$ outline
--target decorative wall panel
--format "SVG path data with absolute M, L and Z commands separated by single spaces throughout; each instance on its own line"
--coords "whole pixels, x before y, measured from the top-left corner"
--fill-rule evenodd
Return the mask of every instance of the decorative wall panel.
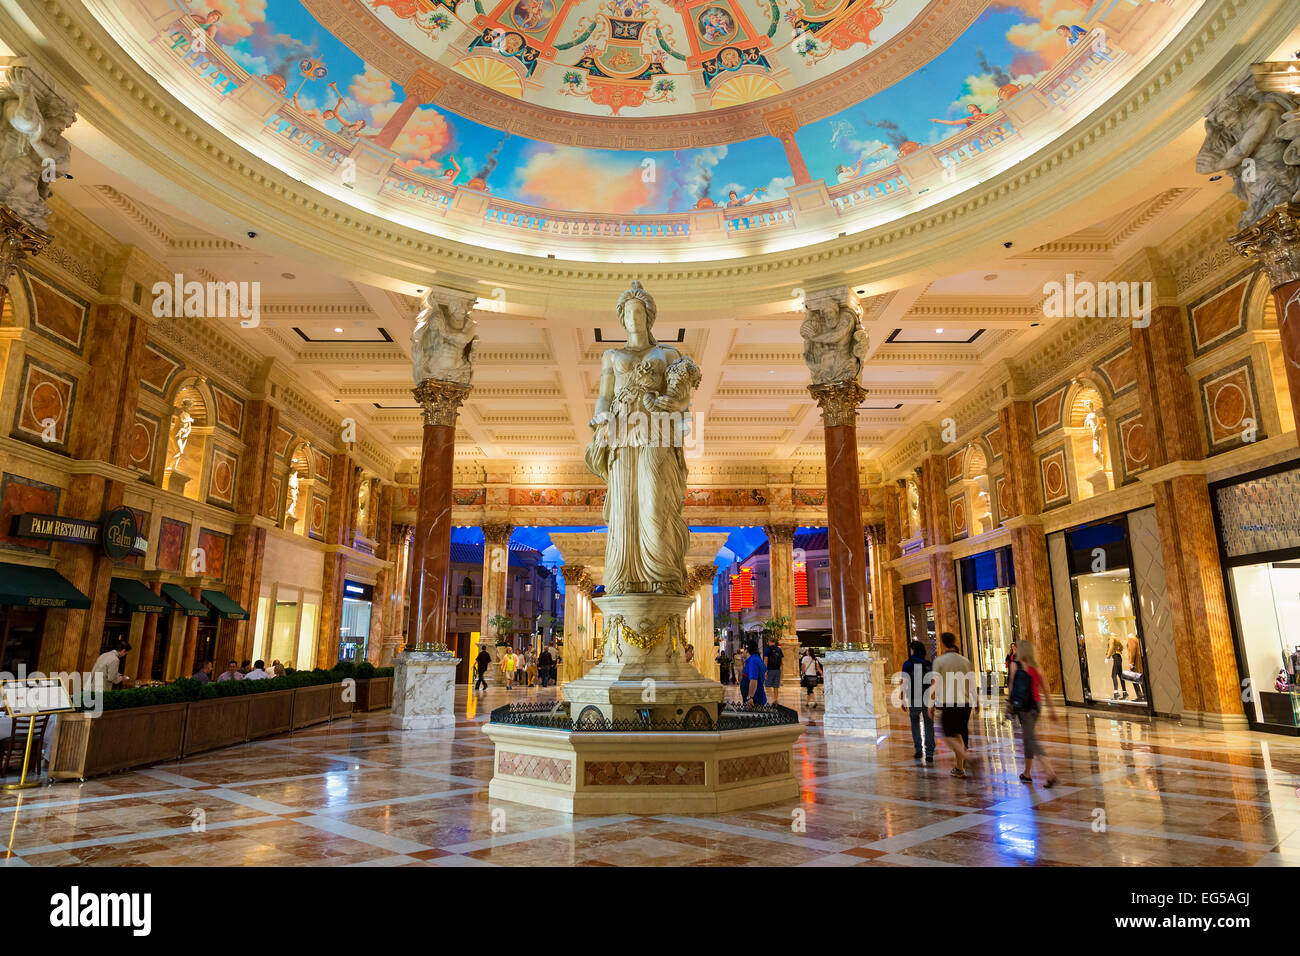
M 1249 290 L 1255 275 L 1251 272 L 1236 277 L 1189 306 L 1188 310 L 1194 354 L 1200 355 L 1240 334 L 1246 327 L 1246 317 L 1245 313 Z
M 44 514 L 57 514 L 61 488 L 14 474 L 4 473 L 0 478 L 0 549 L 32 554 L 50 554 L 51 542 L 45 540 L 18 538 L 10 535 L 14 517 L 30 512 Z
M 1247 358 L 1201 379 L 1199 383 L 1204 414 L 1207 439 L 1211 453 L 1217 453 L 1240 445 L 1247 441 L 1255 441 L 1265 437 L 1259 415 L 1259 406 L 1251 361 Z
M 1146 658 L 1147 682 L 1156 714 L 1180 715 L 1183 705 L 1172 619 L 1168 605 L 1163 556 L 1154 506 L 1128 514 L 1130 549 Z
M 1033 408 L 1036 436 L 1039 437 L 1061 426 L 1063 415 L 1066 387 L 1063 386 L 1055 392 L 1035 402 Z
M 210 473 L 211 475 L 208 488 L 208 502 L 228 506 L 232 505 L 238 461 L 238 457 L 224 449 L 213 446 L 211 457 Z
M 77 379 L 37 362 L 29 356 L 25 359 L 20 378 L 20 398 L 15 413 L 13 437 L 54 450 L 66 450 L 69 424 L 77 386 Z
M 29 273 L 27 277 L 27 286 L 32 306 L 32 326 L 33 330 L 79 354 L 83 351 L 89 304 L 60 286 Z
M 185 546 L 189 528 L 189 524 L 163 516 L 160 523 L 157 548 L 155 554 L 155 562 L 158 569 L 180 572 L 185 559 Z
M 1041 484 L 1045 509 L 1067 503 L 1070 499 L 1067 460 L 1064 445 L 1042 454 L 1039 459 Z
M 206 576 L 220 580 L 224 580 L 225 563 L 228 549 L 229 535 L 209 529 L 201 528 L 198 537 L 198 546 L 203 552 L 206 563 L 206 571 L 202 573 Z
M 131 469 L 146 475 L 152 475 L 161 425 L 160 419 L 137 409 L 134 420 L 127 430 L 126 440 L 127 464 Z

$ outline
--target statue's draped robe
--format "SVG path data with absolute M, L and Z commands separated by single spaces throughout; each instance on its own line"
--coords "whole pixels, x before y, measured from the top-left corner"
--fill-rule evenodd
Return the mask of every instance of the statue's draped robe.
M 689 546 L 689 530 L 682 513 L 687 473 L 679 428 L 663 429 L 647 424 L 654 417 L 647 412 L 645 419 L 628 413 L 644 410 L 640 400 L 646 394 L 665 393 L 668 358 L 663 349 L 654 347 L 640 360 L 614 353 L 615 400 L 610 409 L 611 421 L 607 450 L 600 449 L 599 435 L 588 448 L 588 465 L 608 483 L 603 516 L 608 527 L 604 584 L 607 593 L 651 592 L 684 593 L 686 578 L 685 554 Z M 641 364 L 648 363 L 648 371 L 637 372 Z

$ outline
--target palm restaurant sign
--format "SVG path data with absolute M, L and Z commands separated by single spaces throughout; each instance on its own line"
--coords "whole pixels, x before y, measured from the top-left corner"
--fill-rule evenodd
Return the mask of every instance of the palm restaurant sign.
M 134 513 L 129 508 L 119 507 L 106 512 L 98 522 L 47 514 L 27 513 L 14 518 L 14 537 L 93 545 L 98 544 L 108 557 L 118 560 L 147 552 L 148 541 L 140 535 Z

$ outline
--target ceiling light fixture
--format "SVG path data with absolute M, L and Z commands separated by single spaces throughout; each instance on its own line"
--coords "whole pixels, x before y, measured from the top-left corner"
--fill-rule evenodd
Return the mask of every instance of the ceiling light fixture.
M 336 327 L 334 330 L 335 333 L 342 333 L 344 330 L 340 327 Z
M 936 334 L 941 334 L 945 331 L 944 330 L 943 328 L 936 328 L 935 331 Z

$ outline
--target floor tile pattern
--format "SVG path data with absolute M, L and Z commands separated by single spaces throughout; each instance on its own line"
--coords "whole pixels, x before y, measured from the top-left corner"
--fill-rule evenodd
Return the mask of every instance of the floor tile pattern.
M 808 730 L 793 753 L 802 791 L 797 801 L 720 815 L 573 816 L 487 798 L 495 751 L 482 730 L 489 711 L 508 700 L 503 688 L 472 698 L 461 687 L 454 731 L 390 731 L 387 711 L 368 714 L 147 769 L 0 796 L 0 865 L 210 866 L 247 865 L 471 866 L 624 865 L 706 866 L 1212 865 L 1300 865 L 1300 739 L 1253 733 L 1207 731 L 1170 722 L 1122 719 L 1070 709 L 1060 721 L 1040 723 L 1040 736 L 1062 779 L 1054 789 L 1019 782 L 1014 726 L 994 713 L 973 720 L 971 774 L 966 780 L 950 777 L 951 756 L 941 741 L 934 764 L 916 763 L 905 717 L 893 714 L 890 730 L 872 741 L 822 735 L 820 710 L 801 711 Z M 512 691 L 510 699 L 553 699 L 550 690 Z M 786 706 L 804 706 L 794 689 L 780 694 Z

